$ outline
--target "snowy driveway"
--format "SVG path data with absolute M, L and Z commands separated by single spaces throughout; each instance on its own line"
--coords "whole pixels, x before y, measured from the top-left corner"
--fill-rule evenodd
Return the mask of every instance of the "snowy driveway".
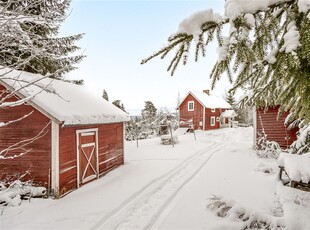
M 0 229 L 158 229 L 240 229 L 240 223 L 230 222 L 218 217 L 206 207 L 212 194 L 221 195 L 229 199 L 234 199 L 244 206 L 271 215 L 276 206 L 275 191 L 276 175 L 267 175 L 256 170 L 259 160 L 252 149 L 252 128 L 241 128 L 226 129 L 196 133 L 197 141 L 192 134 L 179 133 L 179 143 L 173 148 L 169 145 L 161 145 L 159 137 L 141 141 L 138 149 L 135 142 L 126 142 L 126 163 L 100 179 L 84 186 L 63 198 L 59 200 L 50 200 L 32 199 L 30 203 L 25 202 L 19 207 L 5 208 L 0 219 Z
M 222 133 L 217 141 L 211 142 L 211 144 L 194 153 L 183 161 L 169 172 L 157 178 L 143 188 L 129 200 L 128 200 L 114 211 L 114 213 L 109 216 L 104 218 L 94 226 L 94 229 L 151 229 L 161 215 L 169 206 L 171 202 L 186 184 L 188 184 L 207 163 L 213 155 L 227 143 L 224 142 L 225 138 L 225 133 Z

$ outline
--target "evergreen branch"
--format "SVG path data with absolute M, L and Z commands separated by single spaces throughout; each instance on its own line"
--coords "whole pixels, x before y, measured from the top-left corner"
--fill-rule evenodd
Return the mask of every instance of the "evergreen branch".
M 175 47 L 180 44 L 185 42 L 187 39 L 187 41 L 191 41 L 193 39 L 193 35 L 187 35 L 185 36 L 184 36 L 178 40 L 166 46 L 160 50 L 149 57 L 145 59 L 142 60 L 140 64 L 144 64 L 155 57 L 156 57 L 162 54 L 164 55 L 164 57 Z

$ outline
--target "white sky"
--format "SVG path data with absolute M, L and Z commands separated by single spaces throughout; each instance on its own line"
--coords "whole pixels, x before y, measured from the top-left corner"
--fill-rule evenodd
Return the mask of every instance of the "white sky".
M 166 70 L 171 60 L 171 56 L 164 60 L 156 59 L 144 65 L 140 65 L 141 60 L 147 57 L 165 45 L 169 35 L 177 30 L 179 22 L 196 11 L 211 8 L 220 13 L 223 9 L 224 1 L 180 1 L 176 0 L 164 1 L 113 1 L 73 1 L 71 5 L 72 11 L 63 25 L 60 34 L 69 35 L 80 33 L 85 33 L 83 39 L 77 43 L 87 56 L 82 63 L 78 65 L 78 69 L 70 73 L 68 77 L 76 79 L 83 78 L 91 93 L 101 96 L 104 88 L 108 93 L 110 101 L 120 99 L 130 114 L 139 114 L 144 105 L 144 101 L 151 100 L 157 109 L 166 107 L 172 110 L 176 107 L 178 93 L 183 97 L 190 91 L 200 91 L 210 88 L 210 82 L 209 75 L 218 56 L 214 45 L 207 48 L 208 55 L 197 63 L 194 62 L 194 54 L 190 56 L 188 65 L 179 67 L 172 78 Z M 230 87 L 227 78 L 223 77 L 212 93 L 221 97 Z

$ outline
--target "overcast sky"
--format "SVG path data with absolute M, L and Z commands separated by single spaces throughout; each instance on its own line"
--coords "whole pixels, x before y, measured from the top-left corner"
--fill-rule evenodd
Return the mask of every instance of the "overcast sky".
M 101 96 L 104 88 L 107 92 L 111 101 L 119 99 L 123 102 L 126 110 L 133 114 L 139 113 L 144 106 L 144 101 L 151 100 L 156 108 L 165 107 L 172 109 L 176 107 L 178 92 L 183 97 L 190 91 L 200 91 L 210 88 L 209 74 L 217 58 L 216 47 L 212 46 L 207 49 L 208 55 L 197 63 L 194 62 L 194 55 L 190 56 L 188 66 L 179 66 L 176 73 L 172 78 L 166 70 L 171 59 L 164 60 L 156 59 L 144 65 L 140 65 L 141 60 L 147 57 L 162 47 L 166 43 L 168 36 L 177 30 L 179 22 L 196 11 L 211 8 L 218 12 L 223 12 L 224 0 L 212 1 L 207 0 L 201 1 L 196 0 L 188 1 L 175 0 L 165 1 L 161 0 L 157 1 L 139 0 L 134 1 L 126 0 L 121 1 L 93 0 L 74 0 L 71 5 L 71 12 L 61 29 L 61 35 L 70 35 L 80 33 L 86 34 L 78 44 L 87 56 L 82 63 L 78 65 L 78 70 L 71 72 L 68 77 L 76 79 L 84 79 L 86 87 L 94 94 Z M 221 97 L 230 86 L 224 77 L 212 93 Z

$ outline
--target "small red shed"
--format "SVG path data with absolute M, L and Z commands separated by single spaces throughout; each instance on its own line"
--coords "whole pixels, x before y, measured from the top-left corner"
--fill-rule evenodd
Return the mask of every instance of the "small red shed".
M 205 90 L 201 93 L 194 92 L 189 92 L 180 103 L 178 107 L 179 113 L 179 119 L 180 127 L 186 127 L 191 123 L 196 131 L 197 129 L 206 130 L 217 129 L 224 125 L 228 122 L 227 118 L 222 118 L 221 114 L 232 107 L 223 99 L 219 97 L 210 94 L 209 90 Z
M 39 184 L 48 188 L 52 195 L 58 198 L 79 187 L 105 174 L 112 169 L 124 163 L 124 122 L 130 120 L 129 115 L 103 99 L 92 95 L 82 86 L 29 73 L 7 69 L 1 69 L 0 77 L 0 99 L 4 98 L 10 92 L 14 92 L 14 97 L 6 98 L 6 102 L 20 101 L 20 99 L 26 98 L 25 103 L 12 107 L 0 107 L 0 124 L 8 124 L 0 126 L 0 151 L 7 149 L 10 145 L 15 147 L 8 150 L 0 160 L 0 179 L 15 174 L 23 174 L 27 171 L 29 172 L 28 179 L 32 179 Z M 23 117 L 19 122 L 7 123 Z M 22 155 L 13 159 L 13 157 L 22 153 Z
M 297 138 L 296 134 L 299 128 L 288 129 L 288 125 L 285 124 L 285 120 L 289 113 L 289 112 L 282 113 L 279 117 L 278 113 L 280 106 L 271 106 L 267 108 L 256 108 L 256 111 L 254 113 L 254 145 L 255 147 L 258 139 L 265 135 L 268 141 L 274 141 L 278 143 L 281 148 L 287 149 Z

